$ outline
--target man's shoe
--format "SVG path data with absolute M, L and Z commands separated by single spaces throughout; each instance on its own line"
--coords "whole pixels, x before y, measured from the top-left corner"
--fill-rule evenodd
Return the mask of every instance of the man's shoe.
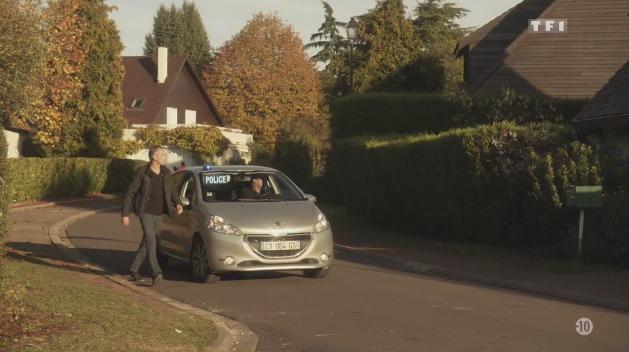
M 139 282 L 143 280 L 143 277 L 141 276 L 136 272 L 131 271 L 129 275 L 130 281 L 132 281 Z
M 160 274 L 156 275 L 153 279 L 152 286 L 155 286 L 160 283 L 163 279 L 163 278 L 162 274 Z

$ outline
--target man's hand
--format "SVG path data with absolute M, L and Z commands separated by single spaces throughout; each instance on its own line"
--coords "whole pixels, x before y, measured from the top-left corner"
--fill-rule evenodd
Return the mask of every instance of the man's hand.
M 130 222 L 130 218 L 127 216 L 123 216 L 122 219 L 122 224 L 124 228 L 125 226 L 125 228 L 129 226 Z
M 183 213 L 183 206 L 181 204 L 177 204 L 176 207 L 178 216 L 179 215 Z

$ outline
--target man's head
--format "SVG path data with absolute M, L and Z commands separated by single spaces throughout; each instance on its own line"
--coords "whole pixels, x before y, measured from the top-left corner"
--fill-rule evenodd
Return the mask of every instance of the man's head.
M 149 158 L 152 164 L 154 162 L 162 166 L 166 165 L 167 160 L 167 156 L 165 151 L 162 147 L 158 146 L 154 146 L 149 149 Z
M 252 190 L 258 193 L 260 193 L 263 187 L 263 181 L 261 177 L 259 176 L 252 176 L 251 182 L 251 186 Z

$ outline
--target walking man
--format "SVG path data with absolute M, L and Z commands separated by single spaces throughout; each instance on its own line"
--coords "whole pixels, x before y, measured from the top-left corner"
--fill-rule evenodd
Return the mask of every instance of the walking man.
M 148 254 L 148 259 L 153 275 L 152 285 L 156 285 L 162 278 L 162 272 L 157 260 L 157 232 L 160 226 L 163 214 L 174 216 L 183 212 L 183 207 L 178 194 L 173 188 L 170 172 L 164 165 L 167 159 L 165 150 L 158 146 L 150 147 L 149 154 L 150 163 L 146 168 L 142 168 L 135 176 L 124 198 L 122 206 L 122 223 L 125 228 L 129 227 L 131 208 L 140 219 L 143 232 L 143 238 L 130 268 L 130 278 L 140 284 L 145 284 L 144 279 L 139 275 L 138 270 Z

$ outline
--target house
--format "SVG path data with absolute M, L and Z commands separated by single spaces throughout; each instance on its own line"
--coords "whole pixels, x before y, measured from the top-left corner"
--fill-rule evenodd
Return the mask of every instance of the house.
M 4 134 L 7 145 L 7 158 L 17 158 L 23 155 L 24 146 L 24 142 L 28 140 L 34 132 L 32 128 L 23 123 L 16 120 L 10 119 L 5 127 L 3 125 L 2 131 Z
M 542 95 L 553 98 L 592 98 L 625 63 L 629 56 L 629 0 L 525 0 L 461 40 L 454 54 L 464 59 L 464 80 L 466 85 L 474 94 L 483 95 L 495 94 L 505 85 L 521 93 Z M 558 20 L 551 26 L 552 32 L 529 25 L 529 19 L 563 20 L 564 31 L 559 32 Z
M 220 163 L 236 158 L 242 159 L 246 162 L 250 161 L 249 145 L 253 142 L 253 136 L 245 133 L 241 130 L 226 128 L 220 116 L 198 77 L 187 60 L 183 57 L 168 55 L 168 48 L 159 47 L 157 57 L 143 56 L 123 57 L 122 61 L 125 69 L 125 75 L 122 86 L 124 110 L 124 115 L 128 124 L 127 128 L 124 132 L 124 138 L 128 140 L 134 138 L 133 134 L 139 128 L 143 128 L 150 125 L 165 128 L 173 128 L 183 126 L 213 125 L 219 128 L 225 137 L 231 141 L 231 145 L 222 158 L 216 161 Z M 193 156 L 181 151 L 170 150 L 169 159 L 176 163 L 183 161 L 189 164 L 194 162 Z M 127 157 L 146 160 L 147 151 L 143 150 Z
M 576 128 L 587 133 L 600 135 L 610 142 L 617 146 L 617 151 L 623 159 L 629 163 L 629 59 L 625 64 L 578 114 L 572 123 Z

